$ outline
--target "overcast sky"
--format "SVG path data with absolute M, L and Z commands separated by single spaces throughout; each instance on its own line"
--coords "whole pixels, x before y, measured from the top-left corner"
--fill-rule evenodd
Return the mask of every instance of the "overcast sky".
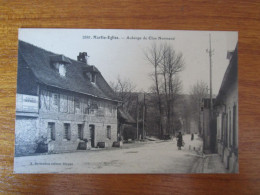
M 209 84 L 209 57 L 206 51 L 209 47 L 209 32 L 211 35 L 212 49 L 214 49 L 214 55 L 212 56 L 213 68 L 213 93 L 217 94 L 219 90 L 224 74 L 229 62 L 226 57 L 228 50 L 234 50 L 238 40 L 238 36 L 237 32 L 214 31 L 188 31 L 154 30 L 117 30 L 63 29 L 19 29 L 19 39 L 40 47 L 47 50 L 58 54 L 62 54 L 68 57 L 76 60 L 79 52 L 87 52 L 89 56 L 88 63 L 97 67 L 108 82 L 113 81 L 120 75 L 121 78 L 130 80 L 135 84 L 138 91 L 140 90 L 148 91 L 153 82 L 148 75 L 153 71 L 152 66 L 148 63 L 144 55 L 145 51 L 150 48 L 153 43 L 162 44 L 166 42 L 171 45 L 178 52 L 182 52 L 185 64 L 185 69 L 179 75 L 182 81 L 183 87 L 182 93 L 189 93 L 190 87 L 196 82 L 201 80 Z M 170 40 L 158 40 L 159 37 L 168 39 Z M 106 39 L 109 35 L 112 39 Z M 136 39 L 127 39 L 127 37 L 132 38 Z M 96 39 L 101 36 L 101 39 Z

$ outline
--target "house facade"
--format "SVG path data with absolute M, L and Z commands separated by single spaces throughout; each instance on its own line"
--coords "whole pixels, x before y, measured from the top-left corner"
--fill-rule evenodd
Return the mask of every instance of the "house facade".
M 230 61 L 224 76 L 219 93 L 216 100 L 215 107 L 217 113 L 216 122 L 217 130 L 218 152 L 222 158 L 223 163 L 228 170 L 233 173 L 238 172 L 238 64 L 237 48 L 232 52 L 228 52 L 227 56 Z
M 117 107 L 118 101 L 113 91 L 107 83 L 97 68 L 87 64 L 87 52 L 80 53 L 77 60 L 70 59 L 62 55 L 55 54 L 25 42 L 19 40 L 18 61 L 17 90 L 15 136 L 15 155 L 27 155 L 40 152 L 53 153 L 76 151 L 78 149 L 91 148 L 100 146 L 111 147 L 114 141 L 117 141 Z

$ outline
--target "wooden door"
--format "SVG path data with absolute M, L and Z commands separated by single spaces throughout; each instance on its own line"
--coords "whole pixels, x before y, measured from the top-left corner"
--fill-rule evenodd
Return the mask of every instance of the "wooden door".
M 93 125 L 89 125 L 90 133 L 91 143 L 91 147 L 95 147 L 95 126 Z

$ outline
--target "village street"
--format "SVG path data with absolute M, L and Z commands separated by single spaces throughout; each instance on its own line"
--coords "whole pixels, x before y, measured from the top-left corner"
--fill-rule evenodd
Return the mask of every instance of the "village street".
M 198 173 L 203 172 L 204 161 L 201 155 L 202 143 L 201 139 L 196 136 L 192 142 L 189 135 L 184 136 L 185 145 L 182 150 L 178 150 L 176 144 L 176 139 L 165 141 L 160 140 L 126 144 L 122 148 L 100 149 L 89 151 L 80 151 L 73 153 L 54 154 L 22 157 L 15 157 L 15 172 L 44 173 Z M 214 162 L 214 166 L 217 166 L 216 162 Z

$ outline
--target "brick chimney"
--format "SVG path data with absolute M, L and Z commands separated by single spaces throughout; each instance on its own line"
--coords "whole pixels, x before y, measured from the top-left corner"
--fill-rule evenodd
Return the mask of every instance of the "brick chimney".
M 88 64 L 88 59 L 89 55 L 88 57 L 87 52 L 80 52 L 78 56 L 77 55 L 77 60 L 84 63 Z

